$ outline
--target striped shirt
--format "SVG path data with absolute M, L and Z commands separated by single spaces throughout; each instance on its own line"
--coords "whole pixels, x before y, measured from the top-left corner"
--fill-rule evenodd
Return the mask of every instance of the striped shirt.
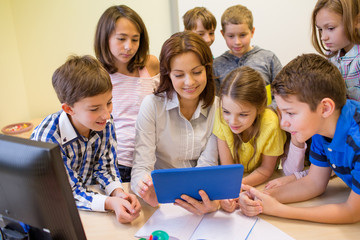
M 115 133 L 112 120 L 108 121 L 103 131 L 90 131 L 89 138 L 85 138 L 78 133 L 71 123 L 66 113 L 61 110 L 46 117 L 39 126 L 37 126 L 31 136 L 32 140 L 54 143 L 59 145 L 61 153 L 76 203 L 77 207 L 84 210 L 105 211 L 105 200 L 115 188 L 122 188 L 119 171 L 116 166 L 116 146 Z M 98 183 L 103 190 L 105 190 L 105 195 L 93 192 L 87 189 L 87 185 L 96 184 Z
M 351 50 L 347 52 L 344 56 L 340 57 L 340 52 L 335 56 L 329 59 L 340 71 L 345 81 L 346 86 L 347 90 L 347 97 L 356 101 L 360 101 L 360 45 L 354 45 Z
M 110 74 L 111 79 L 113 86 L 113 109 L 112 113 L 114 120 L 117 139 L 117 148 L 118 164 L 130 167 L 132 167 L 133 163 L 135 142 L 135 124 L 142 100 L 147 95 L 151 94 L 157 86 L 159 82 L 159 73 L 155 76 L 151 77 L 145 67 L 139 71 L 140 77 L 132 77 L 118 73 Z
M 355 193 L 360 194 L 360 103 L 349 99 L 346 104 L 342 109 L 341 114 L 337 122 L 336 129 L 333 139 L 327 138 L 320 135 L 315 135 L 312 137 L 312 141 L 310 153 L 310 160 L 312 164 L 322 167 L 331 167 L 332 169 Z

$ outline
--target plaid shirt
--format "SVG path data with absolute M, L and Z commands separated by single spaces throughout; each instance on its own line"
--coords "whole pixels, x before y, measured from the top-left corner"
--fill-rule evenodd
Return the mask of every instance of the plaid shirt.
M 360 45 L 354 45 L 352 49 L 345 54 L 345 55 L 341 57 L 339 56 L 340 52 L 335 56 L 329 59 L 340 71 L 345 81 L 346 86 L 347 90 L 347 97 L 356 101 L 360 101 Z
M 85 138 L 78 133 L 71 123 L 66 113 L 61 110 L 46 117 L 39 126 L 37 126 L 31 136 L 31 139 L 39 141 L 55 143 L 59 145 L 61 153 L 65 166 L 76 203 L 77 207 L 80 209 L 98 211 L 104 211 L 105 200 L 112 191 L 117 188 L 122 188 L 119 171 L 116 166 L 116 139 L 112 118 L 108 121 L 104 130 L 98 132 L 94 131 L 90 131 L 89 138 Z M 100 184 L 101 188 L 105 190 L 106 195 L 93 192 L 87 189 L 87 185 L 96 184 Z

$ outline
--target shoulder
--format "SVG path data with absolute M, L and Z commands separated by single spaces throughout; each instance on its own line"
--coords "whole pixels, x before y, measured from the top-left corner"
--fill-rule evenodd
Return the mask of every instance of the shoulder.
M 55 142 L 52 139 L 55 134 L 56 136 L 59 125 L 59 121 L 60 115 L 62 111 L 61 111 L 54 113 L 47 116 L 34 130 L 31 136 L 31 139 L 34 140 L 46 142 Z
M 145 66 L 147 69 L 151 77 L 155 76 L 155 75 L 159 74 L 160 68 L 159 60 L 153 55 L 148 55 L 148 57 L 147 62 Z
M 276 129 L 280 128 L 279 121 L 277 114 L 272 110 L 268 108 L 267 107 L 261 115 L 260 114 L 261 124 L 261 128 L 272 129 Z

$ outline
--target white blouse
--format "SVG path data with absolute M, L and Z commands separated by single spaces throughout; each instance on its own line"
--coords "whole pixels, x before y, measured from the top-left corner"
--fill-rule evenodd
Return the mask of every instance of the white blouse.
M 182 168 L 200 166 L 207 166 L 218 165 L 218 154 L 216 137 L 212 134 L 215 112 L 218 100 L 216 96 L 215 103 L 206 108 L 202 108 L 203 101 L 200 101 L 190 121 L 185 118 L 180 111 L 179 101 L 176 92 L 174 92 L 173 99 L 168 99 L 164 93 L 164 97 L 156 96 L 152 94 L 145 97 L 141 105 L 136 124 L 135 152 L 134 157 L 134 163 L 131 176 L 131 187 L 136 194 L 138 182 L 144 179 L 155 169 Z

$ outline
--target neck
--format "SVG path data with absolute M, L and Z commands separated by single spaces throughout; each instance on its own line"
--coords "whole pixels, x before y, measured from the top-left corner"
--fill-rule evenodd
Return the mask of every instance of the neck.
M 180 98 L 178 95 L 180 106 L 180 111 L 184 116 L 186 119 L 190 120 L 194 113 L 197 107 L 199 102 L 199 98 L 194 100 L 188 100 L 180 99 Z
M 117 72 L 125 75 L 130 76 L 138 77 L 139 75 L 138 71 L 136 68 L 133 72 L 129 72 L 127 68 L 128 66 L 128 64 L 120 63 L 117 62 L 116 65 L 117 68 Z
M 322 127 L 318 133 L 319 134 L 325 137 L 331 138 L 332 139 L 334 137 L 338 120 L 340 116 L 341 111 L 340 110 L 336 110 L 332 115 L 327 118 L 325 118 L 323 123 L 322 126 Z

